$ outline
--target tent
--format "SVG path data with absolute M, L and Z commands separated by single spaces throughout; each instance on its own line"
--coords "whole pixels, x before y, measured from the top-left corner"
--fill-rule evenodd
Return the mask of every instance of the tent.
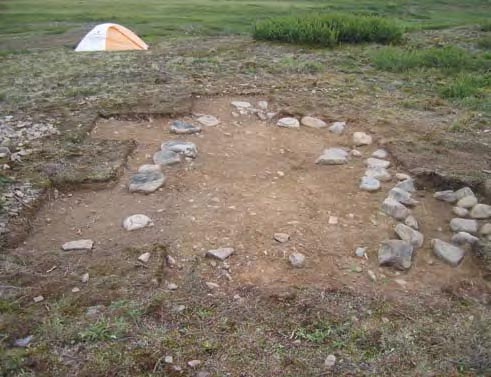
M 104 23 L 96 26 L 82 39 L 74 51 L 112 51 L 135 50 L 148 50 L 148 45 L 144 42 L 134 33 L 128 29 L 120 25 L 111 23 Z

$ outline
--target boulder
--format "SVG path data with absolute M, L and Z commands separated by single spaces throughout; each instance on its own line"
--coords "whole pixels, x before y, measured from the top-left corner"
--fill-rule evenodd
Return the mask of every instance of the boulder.
M 461 246 L 467 244 L 472 245 L 478 242 L 479 240 L 480 239 L 466 232 L 459 232 L 452 237 L 452 242 L 453 244 Z
M 424 240 L 423 234 L 407 225 L 400 223 L 394 228 L 396 233 L 400 239 L 409 243 L 416 249 L 422 247 Z
M 402 204 L 394 199 L 389 197 L 385 199 L 382 205 L 382 208 L 383 212 L 389 215 L 397 220 L 402 220 L 406 219 L 409 215 L 410 213 L 408 209 Z
M 464 250 L 456 246 L 441 240 L 437 239 L 432 239 L 431 243 L 433 251 L 436 256 L 452 266 L 458 266 L 462 260 L 465 254 Z
M 450 227 L 454 232 L 458 232 L 477 233 L 478 229 L 478 223 L 476 220 L 470 219 L 457 218 L 453 218 L 450 222 Z
M 405 241 L 401 240 L 387 240 L 382 242 L 378 253 L 378 257 L 379 265 L 384 266 L 392 266 L 397 269 L 402 270 L 406 270 L 410 268 L 412 263 L 412 257 L 414 249 L 412 245 Z
M 410 178 L 399 182 L 395 185 L 395 188 L 398 188 L 410 193 L 414 193 L 416 191 L 414 179 Z
M 393 199 L 405 205 L 412 206 L 413 206 L 419 203 L 418 202 L 412 198 L 410 193 L 397 187 L 393 187 L 389 192 L 388 196 Z
M 443 201 L 450 203 L 455 203 L 458 199 L 454 191 L 452 190 L 444 190 L 446 191 L 441 191 L 435 192 L 435 194 L 433 196 L 435 199 Z
M 474 196 L 467 196 L 458 200 L 456 206 L 459 207 L 467 209 L 474 207 L 478 202 L 477 198 Z
M 476 204 L 472 209 L 470 212 L 470 217 L 474 218 L 475 219 L 486 219 L 491 218 L 491 205 L 483 204 Z

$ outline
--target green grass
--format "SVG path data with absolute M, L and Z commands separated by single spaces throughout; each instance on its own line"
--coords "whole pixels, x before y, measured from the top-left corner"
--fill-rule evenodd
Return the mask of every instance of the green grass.
M 476 43 L 479 48 L 487 50 L 491 50 L 491 36 L 488 36 L 478 39 L 477 43 Z
M 485 88 L 491 86 L 491 75 L 481 75 L 473 73 L 461 73 L 448 84 L 444 86 L 440 89 L 440 94 L 443 98 L 460 99 L 471 97 L 483 97 L 485 94 Z

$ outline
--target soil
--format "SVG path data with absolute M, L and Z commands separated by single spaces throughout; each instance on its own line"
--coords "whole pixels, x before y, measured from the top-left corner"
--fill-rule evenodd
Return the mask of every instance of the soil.
M 169 118 L 134 121 L 101 119 L 90 134 L 93 139 L 136 140 L 137 147 L 129 159 L 123 175 L 114 186 L 96 190 L 75 191 L 46 202 L 33 222 L 31 234 L 14 254 L 28 256 L 41 273 L 53 266 L 66 266 L 51 273 L 61 292 L 74 282 L 62 278 L 70 271 L 87 270 L 94 276 L 101 266 L 112 267 L 112 274 L 123 271 L 122 264 L 136 264 L 136 255 L 128 256 L 128 250 L 154 244 L 163 244 L 182 266 L 199 266 L 201 274 L 208 280 L 230 287 L 249 284 L 261 287 L 348 287 L 369 292 L 374 291 L 391 296 L 407 292 L 433 296 L 448 284 L 463 280 L 483 284 L 477 260 L 469 251 L 460 267 L 454 268 L 434 258 L 429 241 L 434 238 L 449 240 L 452 234 L 447 224 L 452 217 L 451 206 L 433 199 L 431 192 L 419 191 L 416 196 L 420 203 L 413 209 L 425 238 L 424 247 L 416 252 L 412 268 L 406 273 L 378 267 L 377 258 L 378 245 L 383 240 L 396 237 L 392 231 L 396 222 L 379 211 L 381 203 L 395 181 L 384 183 L 381 192 L 369 193 L 359 190 L 359 181 L 364 171 L 364 160 L 379 146 L 375 145 L 359 148 L 363 155 L 342 166 L 320 166 L 313 162 L 326 147 L 351 147 L 351 132 L 364 130 L 355 120 L 348 123 L 348 132 L 341 136 L 332 135 L 325 129 L 281 129 L 272 122 L 261 121 L 254 116 L 233 117 L 230 102 L 234 100 L 257 101 L 261 98 L 223 98 L 196 99 L 190 116 L 181 119 L 192 121 L 197 114 L 212 114 L 221 120 L 220 126 L 205 128 L 200 135 L 186 135 L 179 137 L 169 132 Z M 197 159 L 163 169 L 167 179 L 164 187 L 151 195 L 131 194 L 127 189 L 129 178 L 141 164 L 151 163 L 151 156 L 167 140 L 187 140 L 196 143 L 199 152 Z M 231 282 L 227 278 L 222 263 L 216 268 L 202 258 L 207 250 L 219 247 L 235 247 L 235 254 L 229 259 Z M 65 241 L 92 238 L 96 245 L 91 253 L 74 253 L 70 259 L 59 248 Z M 155 226 L 132 232 L 125 232 L 121 225 L 124 218 L 139 212 L 152 218 Z M 288 254 L 298 251 L 307 256 L 306 268 L 294 269 L 288 264 Z M 282 245 L 272 238 L 275 232 L 289 233 L 291 239 Z M 367 247 L 368 259 L 354 257 L 355 248 Z M 377 282 L 371 282 L 367 270 L 376 272 Z M 331 216 L 338 218 L 338 224 L 328 224 Z

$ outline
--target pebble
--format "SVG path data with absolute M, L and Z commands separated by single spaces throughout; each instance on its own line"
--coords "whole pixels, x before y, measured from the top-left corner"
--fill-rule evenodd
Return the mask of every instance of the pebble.
M 131 177 L 129 185 L 129 191 L 132 192 L 151 193 L 155 191 L 165 184 L 166 177 L 162 172 L 158 171 L 147 171 L 149 172 L 139 173 L 135 174 Z
M 167 356 L 165 356 L 164 361 L 167 364 L 172 364 L 173 362 L 173 357 L 169 355 Z
M 435 255 L 447 263 L 453 266 L 458 266 L 462 260 L 465 254 L 464 250 L 456 246 L 438 239 L 432 239 L 431 243 Z
M 201 361 L 199 360 L 192 360 L 187 363 L 187 364 L 190 368 L 194 368 L 198 367 L 201 363 Z
M 232 100 L 231 105 L 237 108 L 238 110 L 243 109 L 247 109 L 252 107 L 251 103 L 244 101 L 233 101 Z
M 81 239 L 83 240 L 78 240 L 67 242 L 62 245 L 62 249 L 65 251 L 80 250 L 91 250 L 93 247 L 94 243 L 92 240 L 88 239 Z
M 209 257 L 221 260 L 223 261 L 229 257 L 234 253 L 234 249 L 233 248 L 225 247 L 227 248 L 222 248 L 211 250 L 206 251 L 206 256 Z
M 177 290 L 178 289 L 178 285 L 174 283 L 168 283 L 167 285 L 167 289 L 173 291 L 173 290 Z
M 141 165 L 138 169 L 138 173 L 159 172 L 161 172 L 161 167 L 160 165 L 150 164 L 143 164 L 145 165 Z
M 402 270 L 406 270 L 410 268 L 412 263 L 412 256 L 414 249 L 412 245 L 405 241 L 401 240 L 387 240 L 382 242 L 378 253 L 378 257 L 379 265 L 384 266 L 392 266 L 397 269 Z
M 192 125 L 192 124 L 183 121 L 177 120 L 176 120 L 172 122 L 170 129 L 171 132 L 177 134 L 192 134 L 201 132 L 201 127 Z
M 477 233 L 478 229 L 478 223 L 476 220 L 459 218 L 453 218 L 450 222 L 450 227 L 454 232 L 458 232 Z
M 388 157 L 388 152 L 386 150 L 382 149 L 378 149 L 372 153 L 372 157 L 380 159 L 384 159 Z
M 80 288 L 76 287 L 72 288 L 71 292 L 73 293 L 77 293 L 80 292 Z
M 334 225 L 338 224 L 338 217 L 333 216 L 329 216 L 328 220 L 328 224 L 330 225 Z
M 474 207 L 478 202 L 477 198 L 474 196 L 467 196 L 458 200 L 456 206 L 459 207 L 467 209 Z
M 147 263 L 149 260 L 151 255 L 150 252 L 146 252 L 142 254 L 138 257 L 138 260 L 144 263 Z
M 414 179 L 411 178 L 403 181 L 401 181 L 395 185 L 395 188 L 398 188 L 410 193 L 414 193 L 416 191 Z
M 197 121 L 204 126 L 208 127 L 212 127 L 217 126 L 220 122 L 215 116 L 209 115 L 204 115 L 197 118 Z
M 329 148 L 324 150 L 322 154 L 315 162 L 316 164 L 327 165 L 339 165 L 348 163 L 348 158 L 349 154 L 346 150 L 339 148 Z
M 451 240 L 453 244 L 462 246 L 463 245 L 467 244 L 472 245 L 478 242 L 479 240 L 480 239 L 466 232 L 458 232 L 457 234 L 453 235 L 452 240 Z
M 268 102 L 266 101 L 259 101 L 257 102 L 258 108 L 260 108 L 262 110 L 267 110 L 268 108 Z
M 329 369 L 334 367 L 336 363 L 336 357 L 333 355 L 331 354 L 327 356 L 324 362 L 324 366 Z
M 354 157 L 362 157 L 362 153 L 359 151 L 355 149 L 351 150 L 350 154 Z
M 454 191 L 452 190 L 444 190 L 446 191 L 441 191 L 435 192 L 435 194 L 433 196 L 435 199 L 443 201 L 450 203 L 455 203 L 458 199 Z
M 470 212 L 470 217 L 474 218 L 475 219 L 484 219 L 491 218 L 491 205 L 483 204 L 476 204 L 472 209 Z
M 370 278 L 373 282 L 376 282 L 377 280 L 376 274 L 371 270 L 368 270 L 367 273 Z
M 376 158 L 371 157 L 366 160 L 365 159 L 365 164 L 370 168 L 388 168 L 390 165 L 390 161 Z
M 219 284 L 212 282 L 206 282 L 205 285 L 206 285 L 208 289 L 213 290 L 214 290 L 220 287 Z
M 33 300 L 36 304 L 37 303 L 42 302 L 44 299 L 45 298 L 41 295 L 34 297 Z
M 278 120 L 277 125 L 277 126 L 281 127 L 290 128 L 298 128 L 300 127 L 300 123 L 299 122 L 296 118 L 290 117 L 286 117 Z
M 380 181 L 390 181 L 392 177 L 386 168 L 378 167 L 368 167 L 365 172 L 365 176 L 370 177 L 372 177 Z
M 452 208 L 452 212 L 457 216 L 463 218 L 461 217 L 466 217 L 469 215 L 469 211 L 468 209 L 456 206 Z
M 412 215 L 410 215 L 405 219 L 404 224 L 416 230 L 420 229 L 419 228 L 419 225 L 417 219 Z
M 402 220 L 406 219 L 409 215 L 409 211 L 404 205 L 397 201 L 389 197 L 385 199 L 382 205 L 382 211 L 392 217 L 398 220 Z
M 423 234 L 416 230 L 404 224 L 398 223 L 395 228 L 395 232 L 400 238 L 400 239 L 405 241 L 412 245 L 414 248 L 418 248 L 422 247 L 424 240 Z
M 359 187 L 361 190 L 370 192 L 374 192 L 380 189 L 381 185 L 380 181 L 373 177 L 362 176 L 361 183 Z
M 81 282 L 84 283 L 88 283 L 89 279 L 89 273 L 84 273 L 81 278 Z
M 412 178 L 407 174 L 403 173 L 396 173 L 396 175 L 395 175 L 397 180 L 402 181 L 407 180 Z
M 412 206 L 413 206 L 419 203 L 416 200 L 412 199 L 411 194 L 406 191 L 401 189 L 397 187 L 393 187 L 389 192 L 388 196 L 393 199 L 405 205 Z
M 23 348 L 27 347 L 32 341 L 34 338 L 33 334 L 28 336 L 24 338 L 14 340 L 14 347 L 18 347 Z
M 322 120 L 321 119 L 309 116 L 305 116 L 301 118 L 301 124 L 304 126 L 318 129 L 327 127 L 327 124 Z
M 335 122 L 329 127 L 329 131 L 337 135 L 341 135 L 344 131 L 346 126 L 346 122 Z
M 300 268 L 304 267 L 305 263 L 305 255 L 301 254 L 303 253 L 296 252 L 292 252 L 294 253 L 290 254 L 289 259 L 290 264 L 295 268 Z
M 141 214 L 136 214 L 128 217 L 123 221 L 123 225 L 124 229 L 128 231 L 132 231 L 144 228 L 148 226 L 152 226 L 154 225 L 152 221 L 148 216 Z
M 275 233 L 273 237 L 277 242 L 283 243 L 287 242 L 290 238 L 290 235 L 285 233 Z
M 171 141 L 168 141 L 161 144 L 161 151 L 168 150 L 183 155 L 190 158 L 196 158 L 198 151 L 195 143 L 184 141 L 175 140 Z
M 165 166 L 173 165 L 178 164 L 181 162 L 181 158 L 180 154 L 175 152 L 171 150 L 163 150 L 156 152 L 153 156 L 153 160 L 155 164 Z
M 355 255 L 358 257 L 363 258 L 361 257 L 366 257 L 366 253 L 367 247 L 358 247 L 355 251 Z
M 355 146 L 361 146 L 368 145 L 372 144 L 372 137 L 369 135 L 363 132 L 355 132 L 353 135 L 353 142 Z

